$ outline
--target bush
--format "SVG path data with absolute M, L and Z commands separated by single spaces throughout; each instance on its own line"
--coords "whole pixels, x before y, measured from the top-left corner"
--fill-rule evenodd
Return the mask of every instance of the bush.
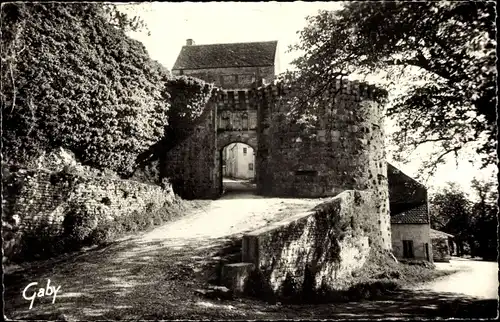
M 66 215 L 63 222 L 64 234 L 71 241 L 78 245 L 82 245 L 86 243 L 93 232 L 98 226 L 98 225 L 103 223 L 105 214 L 104 206 L 91 206 L 88 204 L 83 204 L 71 209 Z
M 52 226 L 46 222 L 42 222 L 38 227 L 23 234 L 21 240 L 20 251 L 11 257 L 13 261 L 26 261 L 44 259 L 48 258 L 56 254 L 60 251 L 62 243 L 61 240 L 53 230 Z M 66 250 L 66 245 L 63 245 L 63 249 Z
M 54 148 L 61 146 L 74 152 L 78 160 L 101 169 L 110 169 L 122 175 L 128 175 L 134 170 L 136 157 L 161 139 L 167 122 L 168 98 L 164 88 L 164 82 L 169 76 L 168 71 L 158 63 L 150 59 L 144 46 L 138 41 L 128 38 L 123 30 L 112 25 L 103 4 L 93 3 L 10 3 L 2 6 L 2 79 L 9 80 L 2 83 L 1 99 L 3 123 L 2 148 L 3 157 L 9 161 L 23 164 Z

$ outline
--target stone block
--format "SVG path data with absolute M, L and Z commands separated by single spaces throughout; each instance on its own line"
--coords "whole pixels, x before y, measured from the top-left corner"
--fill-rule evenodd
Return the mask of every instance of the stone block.
M 221 280 L 222 284 L 234 293 L 236 294 L 240 294 L 244 292 L 245 284 L 248 278 L 255 268 L 255 265 L 252 263 L 242 262 L 244 263 L 227 264 L 222 267 Z

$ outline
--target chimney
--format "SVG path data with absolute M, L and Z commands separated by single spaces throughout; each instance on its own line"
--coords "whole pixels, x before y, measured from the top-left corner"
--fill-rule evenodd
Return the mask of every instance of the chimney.
M 195 44 L 193 40 L 194 39 L 187 39 L 186 42 L 186 46 L 191 46 Z

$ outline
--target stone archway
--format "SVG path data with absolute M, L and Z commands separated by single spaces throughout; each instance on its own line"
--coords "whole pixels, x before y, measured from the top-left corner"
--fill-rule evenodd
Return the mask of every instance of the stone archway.
M 217 194 L 222 196 L 223 190 L 222 150 L 227 146 L 233 143 L 242 143 L 247 145 L 252 148 L 255 154 L 254 171 L 256 177 L 259 170 L 257 166 L 258 162 L 257 161 L 258 157 L 259 157 L 257 148 L 258 146 L 257 131 L 225 131 L 217 134 L 216 140 L 216 144 L 217 148 L 215 152 L 215 169 L 214 184 L 217 188 Z

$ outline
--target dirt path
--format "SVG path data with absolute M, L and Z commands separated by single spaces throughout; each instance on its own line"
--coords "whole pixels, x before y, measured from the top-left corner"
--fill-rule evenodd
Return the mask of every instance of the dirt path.
M 96 319 L 155 318 L 158 313 L 162 318 L 204 317 L 200 312 L 208 309 L 197 304 L 200 300 L 192 291 L 197 288 L 203 287 L 213 270 L 221 250 L 237 251 L 241 246 L 242 233 L 256 229 L 298 211 L 305 211 L 315 206 L 321 200 L 264 198 L 241 191 L 236 195 L 227 195 L 218 200 L 205 203 L 203 207 L 191 211 L 184 217 L 150 231 L 99 250 L 92 250 L 77 256 L 34 263 L 30 269 L 6 276 L 5 310 L 6 316 L 13 319 L 34 318 L 44 319 L 56 318 L 60 315 L 80 320 Z M 47 285 L 47 278 L 53 286 L 62 286 L 53 305 L 48 297 L 36 298 L 32 310 L 29 309 L 29 301 L 22 297 L 23 290 L 30 282 L 37 282 L 39 287 Z
M 448 263 L 436 263 L 437 269 L 446 270 L 458 270 L 458 272 L 439 279 L 435 281 L 418 286 L 414 290 L 423 290 L 444 293 L 453 293 L 485 299 L 497 299 L 498 293 L 498 263 L 460 258 L 454 258 Z
M 241 248 L 241 234 L 280 219 L 293 212 L 311 209 L 319 200 L 264 198 L 254 196 L 243 189 L 236 195 L 228 195 L 218 200 L 201 203 L 202 207 L 191 211 L 185 217 L 129 239 L 123 240 L 107 247 L 46 261 L 35 262 L 29 269 L 4 275 L 5 295 L 5 316 L 10 319 L 73 320 L 99 320 L 216 319 L 230 320 L 267 319 L 354 319 L 477 316 L 477 311 L 490 317 L 497 304 L 490 302 L 480 302 L 476 299 L 446 295 L 424 291 L 404 291 L 384 300 L 318 305 L 271 305 L 260 301 L 244 298 L 224 302 L 204 299 L 195 293 L 195 289 L 204 287 L 213 274 L 214 263 L 218 263 L 218 256 L 236 251 Z M 46 285 L 49 278 L 52 286 L 61 286 L 54 304 L 51 296 L 36 298 L 30 311 L 28 301 L 21 296 L 28 283 L 37 282 L 36 287 L 31 288 L 28 296 Z

